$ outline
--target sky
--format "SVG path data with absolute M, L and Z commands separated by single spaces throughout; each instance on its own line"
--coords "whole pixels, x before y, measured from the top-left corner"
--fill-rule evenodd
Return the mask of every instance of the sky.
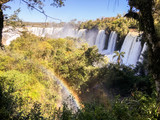
M 129 8 L 127 2 L 127 0 L 66 0 L 65 2 L 65 6 L 58 8 L 54 7 L 49 4 L 52 0 L 46 0 L 46 1 L 44 4 L 44 9 L 46 14 L 54 18 L 61 19 L 61 21 L 65 22 L 69 22 L 70 20 L 77 19 L 77 21 L 96 20 L 97 18 L 106 17 L 113 17 L 117 15 L 118 14 L 122 14 L 122 15 L 127 12 Z M 4 13 L 9 15 L 14 13 L 12 12 L 16 10 L 20 7 L 21 11 L 19 15 L 19 18 L 27 22 L 45 22 L 45 16 L 41 13 L 40 13 L 35 10 L 31 10 L 27 8 L 27 5 L 19 0 L 16 0 L 9 2 L 5 5 L 11 6 L 11 9 L 7 9 Z M 48 18 L 47 21 L 50 22 L 59 22 L 59 21 L 52 19 Z

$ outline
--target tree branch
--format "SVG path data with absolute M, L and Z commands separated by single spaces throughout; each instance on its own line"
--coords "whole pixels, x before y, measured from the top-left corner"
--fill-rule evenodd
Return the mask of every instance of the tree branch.
M 133 18 L 134 18 L 134 19 L 139 21 L 139 14 L 137 12 L 129 11 L 128 13 L 124 15 L 124 17 Z
M 10 1 L 11 0 L 1 0 L 0 3 L 1 5 L 6 3 Z
M 54 17 L 49 16 L 45 13 L 43 9 L 39 9 L 32 5 L 28 2 L 24 0 L 21 1 L 25 3 L 29 6 L 29 7 L 39 12 L 40 13 L 42 13 L 46 18 L 45 22 L 47 19 L 48 18 L 49 18 L 60 21 L 61 23 L 62 21 L 63 20 L 56 18 L 52 18 Z

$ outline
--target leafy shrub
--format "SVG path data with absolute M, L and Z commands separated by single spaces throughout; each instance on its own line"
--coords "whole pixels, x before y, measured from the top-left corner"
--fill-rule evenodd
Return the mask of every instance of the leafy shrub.
M 154 84 L 150 78 L 149 76 L 140 76 L 136 75 L 136 72 L 130 67 L 128 67 L 124 65 L 112 64 L 110 64 L 100 69 L 99 75 L 99 79 L 100 77 L 102 82 L 106 87 L 107 88 L 112 91 L 113 90 L 115 94 L 119 94 L 123 96 L 128 96 L 132 91 L 139 90 L 144 92 L 145 93 L 151 94 L 153 90 L 152 84 Z
M 121 100 L 117 97 L 113 103 L 112 101 L 112 106 L 107 108 L 100 104 L 95 103 L 95 102 L 87 104 L 84 104 L 83 108 L 74 113 L 66 106 L 68 105 L 64 105 L 62 110 L 59 110 L 55 113 L 58 117 L 58 119 L 63 120 L 73 119 L 74 120 L 156 120 L 160 118 L 158 110 L 158 104 L 156 103 L 156 99 L 154 96 L 150 97 L 146 94 L 141 94 L 143 93 L 136 91 L 138 92 L 133 93 L 133 96 Z
M 105 18 L 98 19 L 94 21 L 90 20 L 85 22 L 82 22 L 80 26 L 80 29 L 89 29 L 87 30 L 93 29 L 106 30 L 106 32 L 111 31 L 115 31 L 119 34 L 120 38 L 122 38 L 127 35 L 128 31 L 129 33 L 129 28 L 137 28 L 138 26 L 137 21 L 135 21 L 135 20 L 123 17 L 121 15 L 117 15 L 117 17 Z

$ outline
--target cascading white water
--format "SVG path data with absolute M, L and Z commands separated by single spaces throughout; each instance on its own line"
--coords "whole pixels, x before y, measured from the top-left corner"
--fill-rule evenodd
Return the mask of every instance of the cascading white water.
M 11 34 L 8 36 L 12 36 L 8 39 L 7 38 L 6 45 L 10 45 L 11 41 L 15 40 L 17 38 L 21 36 L 18 34 Z
M 111 53 L 112 55 L 115 49 L 117 37 L 118 36 L 116 32 L 114 31 L 112 31 L 109 36 L 108 45 L 108 46 L 107 50 L 104 50 L 100 53 L 107 55 L 111 55 L 112 57 Z
M 33 27 L 30 29 L 31 28 L 27 29 L 34 34 L 38 36 L 45 37 L 45 36 L 53 38 L 59 38 L 72 37 L 76 37 L 77 35 L 77 30 L 72 28 L 68 29 L 64 27 L 65 28 L 61 27 L 57 28 L 59 27 L 56 28 L 41 28 Z
M 16 29 L 8 28 L 4 28 L 3 31 L 3 35 L 2 33 L 3 37 L 2 40 L 4 45 L 9 45 L 11 42 L 12 41 L 19 37 L 20 37 L 20 35 L 19 30 L 22 30 L 20 29 Z
M 112 54 L 114 52 L 117 38 L 117 33 L 114 31 L 112 31 L 109 38 L 108 49 L 107 50 L 109 54 Z
M 63 28 L 62 33 L 61 31 L 61 36 L 59 36 L 63 38 L 68 37 L 76 37 L 77 36 L 76 33 L 76 29 L 72 28 L 68 29 L 69 28 Z
M 60 28 L 55 28 L 52 33 L 52 38 L 59 38 L 61 36 L 61 32 L 63 28 L 62 27 Z
M 135 66 L 138 60 L 142 49 L 140 39 L 139 38 L 136 40 L 134 40 L 132 48 L 128 58 L 128 63 L 126 64 L 131 64 Z
M 45 37 L 43 36 L 47 36 L 53 38 L 64 38 L 68 36 L 73 37 L 81 38 L 85 41 L 82 42 L 86 42 L 91 46 L 96 45 L 100 53 L 103 54 L 107 55 L 110 59 L 110 61 L 114 62 L 116 59 L 116 57 L 114 60 L 112 59 L 113 53 L 115 49 L 116 41 L 117 37 L 117 33 L 114 31 L 111 32 L 109 36 L 108 45 L 107 50 L 102 50 L 104 49 L 106 37 L 105 32 L 104 30 L 97 31 L 95 30 L 91 30 L 81 29 L 79 30 L 71 28 L 66 27 L 46 28 L 32 27 L 28 27 L 28 31 L 29 31 L 38 36 Z M 138 34 L 134 32 L 132 32 L 127 35 L 121 48 L 120 52 L 125 52 L 124 58 L 121 59 L 123 59 L 123 63 L 127 65 L 136 65 L 136 64 L 139 58 L 140 63 L 143 60 L 141 55 L 146 48 L 146 44 L 145 43 L 142 51 L 141 44 L 141 43 L 139 39 L 136 38 L 138 38 Z M 4 44 L 9 45 L 11 41 L 15 39 L 21 35 L 18 33 L 15 34 L 15 31 L 13 34 L 8 32 L 7 33 L 3 33 L 5 40 Z M 4 30 L 7 30 L 9 28 L 4 28 Z
M 123 59 L 123 63 L 127 65 L 136 65 L 137 62 L 140 54 L 141 52 L 142 47 L 141 49 L 141 43 L 138 37 L 138 34 L 132 33 L 128 33 L 128 34 L 125 39 L 120 51 L 121 52 L 125 52 L 124 58 Z
M 144 53 L 147 49 L 147 43 L 145 43 L 141 52 L 138 62 L 141 62 L 142 64 L 143 59 L 143 55 Z
M 100 30 L 97 35 L 97 31 L 93 30 L 91 30 L 87 31 L 86 29 L 82 29 L 78 30 L 77 29 L 59 28 L 55 28 L 51 30 L 51 28 L 45 29 L 39 28 L 39 31 L 38 28 L 32 28 L 33 33 L 37 35 L 43 34 L 44 37 L 47 33 L 51 35 L 53 39 L 54 38 L 63 38 L 68 36 L 73 37 L 79 37 L 85 39 L 85 40 L 89 45 L 90 46 L 96 45 L 100 53 L 103 54 L 107 55 L 110 59 L 111 63 L 112 62 L 116 61 L 116 57 L 115 59 L 112 59 L 113 55 L 114 55 L 113 53 L 115 49 L 117 37 L 118 36 L 116 32 L 114 31 L 111 32 L 109 36 L 108 45 L 107 50 L 102 50 L 104 49 L 106 37 L 105 32 L 104 30 Z M 142 49 L 141 47 L 141 43 L 139 39 L 138 38 L 138 34 L 134 32 L 130 32 L 132 33 L 128 33 L 121 48 L 120 52 L 125 52 L 124 58 L 122 58 L 123 60 L 123 64 L 130 65 L 136 65 L 136 64 L 138 60 Z
M 84 29 L 80 29 L 77 33 L 77 37 L 80 38 L 85 38 L 86 34 L 86 31 L 88 30 Z
M 86 33 L 86 34 L 85 38 L 89 46 L 91 46 L 95 45 L 96 39 L 98 32 L 97 30 L 88 30 Z
M 32 32 L 34 34 L 38 36 L 42 36 L 44 31 L 44 28 L 34 27 L 29 28 L 27 29 Z
M 27 29 L 34 34 L 38 36 L 44 37 L 47 36 L 53 38 L 60 38 L 71 37 L 75 37 L 85 39 L 87 43 L 91 46 L 93 46 L 95 43 L 94 39 L 96 38 L 96 31 L 88 31 L 88 33 L 86 29 L 80 29 L 78 32 L 77 29 L 72 28 L 68 28 L 68 26 L 65 27 L 49 28 L 40 28 L 34 27 L 30 29 L 31 28 Z
M 131 35 L 130 36 L 130 32 L 126 37 L 121 48 L 121 52 L 125 52 L 124 58 L 123 59 L 123 63 L 127 63 L 128 58 L 131 48 L 131 47 L 133 43 L 134 39 L 135 39 L 137 38 Z
M 98 33 L 95 44 L 97 47 L 100 53 L 103 51 L 105 44 L 106 37 L 105 30 L 100 30 Z
M 50 37 L 51 36 L 54 29 L 55 28 L 45 28 L 44 27 L 43 32 L 41 32 L 42 28 L 40 28 L 40 33 L 43 33 L 38 36 L 46 37 L 44 36 L 49 36 Z

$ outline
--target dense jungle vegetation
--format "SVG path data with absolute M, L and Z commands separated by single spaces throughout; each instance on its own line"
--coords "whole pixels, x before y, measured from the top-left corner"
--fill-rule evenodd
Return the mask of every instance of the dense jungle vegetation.
M 26 32 L 23 32 L 21 37 L 12 42 L 10 46 L 6 48 L 6 52 L 0 51 L 0 78 L 1 82 L 0 87 L 1 96 L 0 113 L 1 119 L 63 119 L 61 120 L 70 119 L 83 119 L 88 120 L 93 119 L 126 120 L 131 120 L 158 119 L 158 109 L 156 101 L 156 96 L 155 87 L 151 76 L 145 74 L 145 63 L 138 66 L 134 70 L 131 68 L 124 65 L 114 64 L 109 64 L 107 58 L 99 54 L 97 48 L 94 46 L 89 48 L 87 44 L 79 44 L 79 40 L 72 38 L 59 39 L 41 38 Z M 54 74 L 67 82 L 71 89 L 77 93 L 83 105 L 82 109 L 78 110 L 78 112 L 74 113 L 68 108 L 66 104 L 60 109 L 57 108 L 58 101 L 62 99 L 61 98 L 58 92 L 58 86 L 47 76 L 43 73 L 40 66 L 44 66 L 54 72 Z M 134 75 L 138 72 L 135 70 L 141 70 L 140 75 Z M 118 95 L 121 95 L 115 99 L 112 98 Z
M 11 119 L 15 120 L 19 119 L 34 120 L 43 119 L 72 120 L 160 120 L 159 104 L 157 100 L 158 93 L 155 86 L 155 79 L 149 70 L 149 62 L 155 63 L 149 58 L 148 53 L 149 49 L 144 54 L 144 59 L 143 63 L 138 63 L 135 69 L 130 66 L 126 66 L 122 64 L 110 64 L 105 56 L 99 54 L 96 46 L 90 47 L 86 44 L 79 44 L 80 39 L 71 38 L 57 39 L 44 38 L 38 37 L 27 32 L 22 32 L 21 37 L 12 42 L 10 46 L 4 51 L 0 51 L 0 119 L 5 120 Z M 103 29 L 107 31 L 115 30 L 119 35 L 122 38 L 128 33 L 129 29 L 137 28 L 146 34 L 147 26 L 141 24 L 144 22 L 145 18 L 140 19 L 141 23 L 134 20 L 122 17 L 118 15 L 116 18 L 104 18 L 93 21 L 89 21 L 81 23 L 79 29 Z M 65 81 L 72 90 L 78 95 L 80 100 L 82 103 L 81 109 L 74 113 L 65 103 L 60 109 L 58 103 L 62 99 L 59 93 L 59 88 L 53 80 L 45 74 L 41 68 L 41 65 L 52 71 L 54 75 Z M 160 28 L 159 9 L 160 4 L 159 0 L 156 0 L 153 10 L 153 15 L 156 35 L 160 38 Z M 142 15 L 147 15 L 143 13 L 147 7 L 142 10 L 138 5 L 140 0 L 129 0 L 131 5 L 140 10 L 141 14 Z M 157 75 L 159 75 L 157 67 L 160 59 L 156 59 L 155 66 Z M 145 0 L 148 1 L 154 1 L 152 0 Z M 142 3 L 146 3 L 142 0 Z M 157 55 L 152 57 L 158 57 Z M 154 47 L 154 45 L 149 48 Z
M 133 19 L 129 19 L 124 17 L 121 16 L 123 15 L 117 15 L 117 17 L 104 18 L 98 19 L 94 21 L 95 20 L 91 20 L 84 22 L 82 22 L 80 26 L 80 29 L 91 29 L 106 30 L 106 32 L 112 31 L 116 31 L 120 36 L 120 37 L 124 36 L 128 33 L 130 28 L 137 29 L 138 29 L 138 25 L 137 21 Z

